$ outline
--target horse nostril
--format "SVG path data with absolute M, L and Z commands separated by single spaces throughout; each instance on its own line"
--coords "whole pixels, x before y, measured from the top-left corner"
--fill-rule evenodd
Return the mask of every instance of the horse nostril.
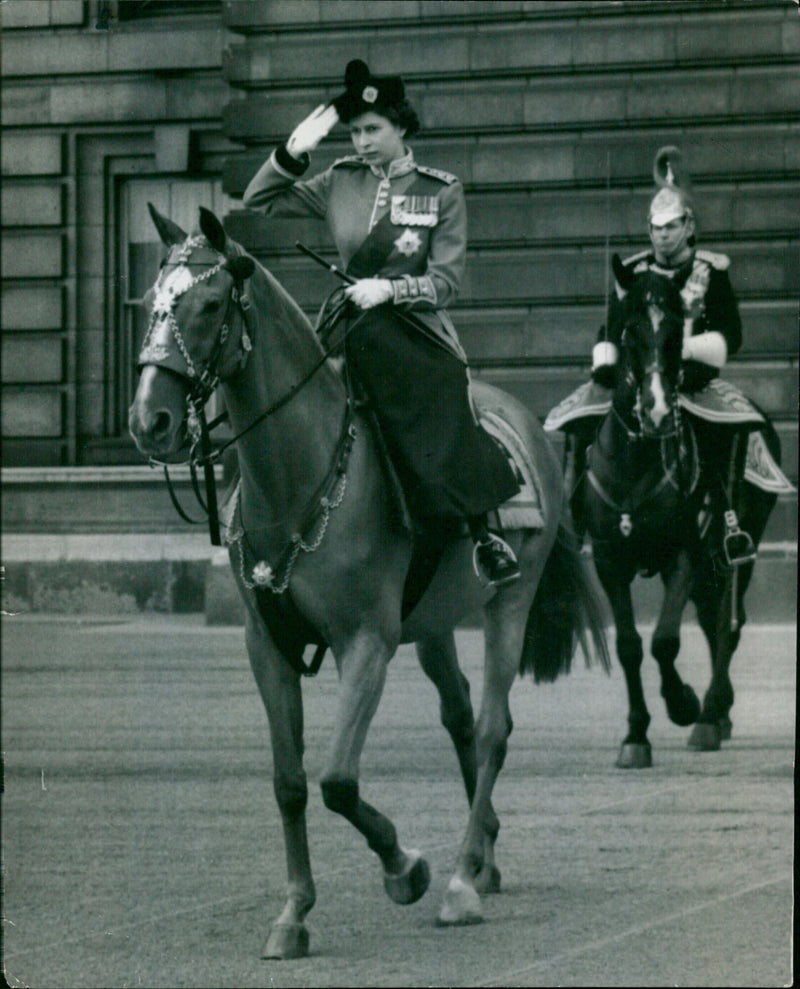
M 156 438 L 161 438 L 170 434 L 172 423 L 172 418 L 169 412 L 162 410 L 154 416 L 151 428 L 151 434 Z

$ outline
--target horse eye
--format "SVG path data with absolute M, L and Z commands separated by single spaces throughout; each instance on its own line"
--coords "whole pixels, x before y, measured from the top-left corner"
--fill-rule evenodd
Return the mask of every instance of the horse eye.
M 219 311 L 221 304 L 221 300 L 217 299 L 213 299 L 205 302 L 203 306 L 203 312 L 209 314 L 213 314 Z

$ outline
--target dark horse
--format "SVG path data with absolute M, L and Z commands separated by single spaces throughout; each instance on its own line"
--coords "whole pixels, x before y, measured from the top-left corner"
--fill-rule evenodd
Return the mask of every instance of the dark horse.
M 617 652 L 625 676 L 629 702 L 629 728 L 616 763 L 619 768 L 641 768 L 653 765 L 647 730 L 650 720 L 641 683 L 642 641 L 635 624 L 631 584 L 637 573 L 661 576 L 665 593 L 650 648 L 660 670 L 661 690 L 670 720 L 681 726 L 695 725 L 688 746 L 701 750 L 718 750 L 722 740 L 730 737 L 730 710 L 735 698 L 728 670 L 745 621 L 744 596 L 752 574 L 755 551 L 778 496 L 746 481 L 738 485 L 738 501 L 726 532 L 708 507 L 709 487 L 701 469 L 694 429 L 679 394 L 683 324 L 680 283 L 655 272 L 634 276 L 615 256 L 614 271 L 618 284 L 628 291 L 624 301 L 624 325 L 614 394 L 587 454 L 587 469 L 572 496 L 574 518 L 583 520 L 592 542 L 595 568 L 613 610 L 617 636 Z M 711 653 L 712 677 L 701 707 L 694 690 L 681 679 L 675 667 L 683 612 L 691 599 Z M 779 442 L 773 427 L 753 409 L 773 458 L 780 460 Z M 747 442 L 740 432 L 737 442 Z
M 217 217 L 201 209 L 200 229 L 190 236 L 151 208 L 152 217 L 169 252 L 149 298 L 150 320 L 139 383 L 128 420 L 139 449 L 154 458 L 184 451 L 210 392 L 220 384 L 234 437 L 241 477 L 239 493 L 225 517 L 231 564 L 246 608 L 246 646 L 270 724 L 276 797 L 283 823 L 288 869 L 288 898 L 267 939 L 264 957 L 294 958 L 309 952 L 305 917 L 316 901 L 306 833 L 307 780 L 303 765 L 303 646 L 319 642 L 334 655 L 340 682 L 337 719 L 321 784 L 324 804 L 353 823 L 382 862 L 386 892 L 398 903 L 412 903 L 426 891 L 430 871 L 419 852 L 402 849 L 393 823 L 360 797 L 359 756 L 383 689 L 388 663 L 401 642 L 415 642 L 420 662 L 440 694 L 441 718 L 455 745 L 470 807 L 466 830 L 438 920 L 441 925 L 467 924 L 482 919 L 480 893 L 500 888 L 492 849 L 500 826 L 490 800 L 512 727 L 507 696 L 516 676 L 526 671 L 542 681 L 568 670 L 579 639 L 589 659 L 587 633 L 601 662 L 608 664 L 600 606 L 585 572 L 574 535 L 565 526 L 563 483 L 559 462 L 539 423 L 514 400 L 489 386 L 476 387 L 476 403 L 507 417 L 537 466 L 541 490 L 541 526 L 505 530 L 521 564 L 522 579 L 493 593 L 472 572 L 470 546 L 466 533 L 453 536 L 426 591 L 408 614 L 403 615 L 403 594 L 412 555 L 412 533 L 402 520 L 378 442 L 362 409 L 352 403 L 340 363 L 327 357 L 307 317 L 270 274 L 227 237 Z M 485 621 L 484 686 L 479 718 L 473 716 L 468 682 L 458 667 L 453 630 L 456 622 L 482 608 Z

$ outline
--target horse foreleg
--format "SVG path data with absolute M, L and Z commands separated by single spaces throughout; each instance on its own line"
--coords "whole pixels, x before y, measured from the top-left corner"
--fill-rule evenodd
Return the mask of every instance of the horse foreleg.
M 734 701 L 734 692 L 730 676 L 730 662 L 739 643 L 744 614 L 743 597 L 753 569 L 752 563 L 740 566 L 738 574 L 726 573 L 724 579 L 708 564 L 701 587 L 705 586 L 706 594 L 697 593 L 696 600 L 698 619 L 709 643 L 712 666 L 712 677 L 704 698 L 702 709 L 688 741 L 688 747 L 701 751 L 717 751 L 721 746 L 721 742 L 731 737 L 730 711 Z M 733 622 L 734 593 L 736 607 L 735 622 Z
M 470 683 L 459 668 L 454 636 L 451 630 L 439 636 L 431 636 L 416 643 L 418 657 L 423 670 L 435 686 L 439 694 L 441 722 L 451 737 L 459 762 L 469 805 L 474 801 L 477 777 L 477 764 L 474 714 L 470 696 Z M 484 841 L 484 865 L 476 880 L 478 892 L 499 892 L 501 877 L 494 861 L 494 842 L 500 827 L 497 817 L 490 803 L 487 819 L 487 830 Z
M 513 727 L 508 700 L 509 693 L 518 671 L 530 598 L 519 591 L 504 606 L 501 594 L 485 608 L 485 656 L 482 701 L 476 729 L 477 780 L 465 835 L 459 850 L 456 870 L 450 882 L 437 918 L 437 924 L 450 926 L 477 923 L 484 918 L 478 889 L 487 868 L 486 849 L 492 850 L 500 827 L 491 802 L 493 788 L 505 760 L 508 739 Z
M 369 726 L 382 694 L 390 652 L 382 639 L 364 635 L 350 646 L 341 660 L 337 659 L 340 671 L 340 701 L 331 752 L 321 783 L 323 800 L 327 808 L 342 815 L 364 836 L 369 847 L 378 855 L 384 869 L 384 885 L 389 896 L 396 902 L 404 904 L 413 903 L 425 893 L 430 881 L 429 867 L 419 852 L 401 849 L 393 823 L 360 797 L 358 780 L 360 756 Z
M 303 766 L 303 717 L 301 688 L 298 677 L 278 653 L 269 639 L 259 616 L 248 611 L 246 623 L 246 642 L 251 665 L 268 717 L 273 757 L 273 778 L 274 790 L 282 821 L 287 864 L 288 892 L 286 904 L 272 925 L 262 954 L 264 958 L 287 958 L 305 957 L 309 950 L 309 935 L 303 921 L 315 902 L 316 897 L 309 856 L 305 815 L 308 793 L 306 776 Z
M 596 550 L 595 561 L 597 573 L 611 606 L 616 630 L 616 651 L 624 674 L 628 699 L 628 731 L 622 743 L 616 762 L 617 768 L 648 768 L 652 766 L 651 747 L 646 734 L 651 720 L 645 699 L 641 675 L 643 656 L 642 640 L 636 629 L 630 585 L 632 577 L 619 572 L 619 564 L 612 560 L 606 561 L 600 552 Z
M 692 724 L 696 721 L 700 712 L 700 703 L 694 690 L 681 679 L 675 667 L 675 662 L 680 646 L 680 630 L 683 613 L 690 594 L 692 576 L 689 555 L 682 549 L 662 572 L 665 592 L 658 621 L 651 644 L 651 651 L 659 666 L 661 681 L 661 694 L 664 699 L 670 720 L 681 726 Z

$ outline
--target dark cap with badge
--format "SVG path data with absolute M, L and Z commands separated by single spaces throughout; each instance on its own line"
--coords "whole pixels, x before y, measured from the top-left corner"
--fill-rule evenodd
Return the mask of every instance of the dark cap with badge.
M 369 112 L 384 113 L 388 110 L 399 111 L 405 100 L 405 93 L 402 79 L 398 76 L 373 76 L 365 62 L 358 60 L 351 60 L 345 69 L 345 92 L 334 98 L 331 102 L 336 109 L 340 120 L 345 123 L 362 114 Z

